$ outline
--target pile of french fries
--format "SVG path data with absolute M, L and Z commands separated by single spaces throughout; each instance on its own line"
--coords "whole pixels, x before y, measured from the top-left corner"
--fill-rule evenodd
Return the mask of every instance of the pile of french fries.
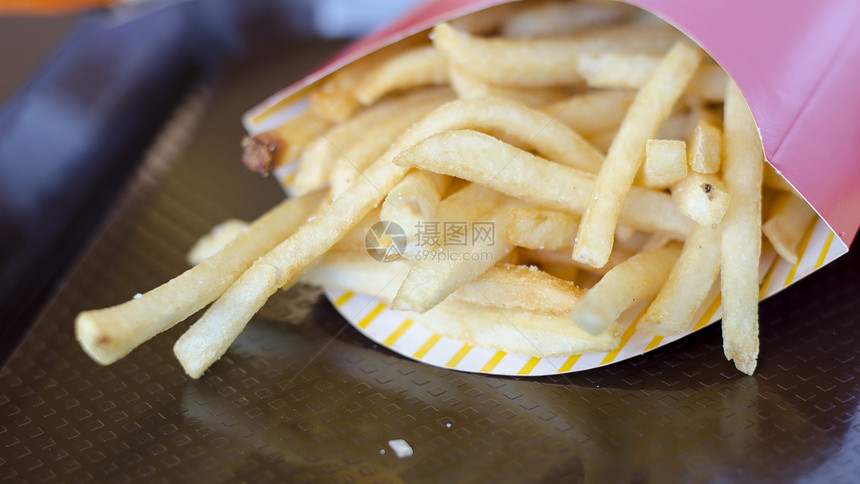
M 460 18 L 369 55 L 327 77 L 310 96 L 307 110 L 281 126 L 244 140 L 244 164 L 263 174 L 284 166 L 296 165 L 288 184 L 295 195 L 250 224 L 226 245 L 199 251 L 195 266 L 166 284 L 118 306 L 80 313 L 76 322 L 77 337 L 85 350 L 100 364 L 111 364 L 148 339 L 213 303 L 174 345 L 175 354 L 190 377 L 197 378 L 220 357 L 272 294 L 299 281 L 374 295 L 440 334 L 490 348 L 547 357 L 616 349 L 620 342 L 619 316 L 634 305 L 651 301 L 638 320 L 638 329 L 669 336 L 687 330 L 714 283 L 722 290 L 724 354 L 745 374 L 755 370 L 758 352 L 758 291 L 762 233 L 784 259 L 796 263 L 798 244 L 815 214 L 765 163 L 755 122 L 739 90 L 712 59 L 677 31 L 646 13 L 625 5 L 552 1 L 509 4 Z M 374 260 L 365 249 L 370 227 L 383 220 L 403 228 L 407 239 L 392 263 Z M 421 228 L 481 224 L 492 226 L 495 236 L 457 245 L 423 233 Z

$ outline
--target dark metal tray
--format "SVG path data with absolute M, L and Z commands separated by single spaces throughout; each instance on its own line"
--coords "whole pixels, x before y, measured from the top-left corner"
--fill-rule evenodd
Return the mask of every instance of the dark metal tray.
M 286 47 L 280 56 L 237 63 L 226 75 L 199 85 L 180 104 L 91 245 L 44 308 L 0 372 L 0 479 L 15 482 L 357 482 L 774 481 L 851 482 L 860 479 L 860 410 L 860 327 L 858 313 L 860 256 L 852 252 L 761 305 L 761 360 L 755 377 L 744 376 L 723 358 L 718 324 L 642 357 L 582 373 L 527 379 L 466 374 L 425 366 L 378 347 L 349 327 L 317 290 L 299 286 L 272 298 L 227 353 L 199 380 L 187 379 L 172 354 L 172 345 L 187 323 L 155 338 L 112 367 L 99 367 L 84 354 L 73 337 L 73 320 L 78 311 L 114 304 L 161 283 L 185 269 L 185 252 L 212 225 L 231 217 L 251 219 L 282 197 L 276 183 L 246 172 L 239 162 L 240 113 L 332 53 L 331 43 Z M 398 459 L 387 442 L 404 438 L 415 453 Z

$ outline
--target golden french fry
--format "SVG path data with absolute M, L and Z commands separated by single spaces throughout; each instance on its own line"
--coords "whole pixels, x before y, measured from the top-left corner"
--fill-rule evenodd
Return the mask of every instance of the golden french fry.
M 610 142 L 619 126 L 635 96 L 635 91 L 627 90 L 598 90 L 576 95 L 559 101 L 543 109 L 547 113 L 565 123 L 582 136 L 589 138 L 611 131 Z
M 329 177 L 331 185 L 330 190 L 331 197 L 336 197 L 345 191 L 354 180 L 360 176 L 361 172 L 386 151 L 398 137 L 412 125 L 430 112 L 444 103 L 454 99 L 453 93 L 445 88 L 431 88 L 404 95 L 397 104 L 399 108 L 396 114 L 391 116 L 380 119 L 372 127 L 373 136 L 363 136 L 353 142 L 347 149 L 343 150 L 332 164 Z
M 649 54 L 635 53 L 604 52 L 597 54 L 589 54 L 581 57 L 577 70 L 589 86 L 597 88 L 614 88 L 635 89 L 644 86 L 650 76 L 656 69 L 661 59 L 657 56 Z M 727 78 L 723 70 L 718 65 L 706 63 L 697 70 L 686 89 L 687 93 L 709 102 L 719 102 L 723 100 Z
M 285 200 L 264 214 L 216 254 L 164 284 L 122 304 L 104 309 L 81 312 L 75 322 L 76 337 L 83 348 L 96 362 L 105 365 L 115 362 L 144 342 L 188 317 L 218 297 L 256 259 L 297 229 L 317 207 L 324 198 L 324 193 L 314 193 L 298 199 Z
M 716 173 L 720 171 L 721 161 L 722 131 L 719 128 L 704 119 L 700 119 L 694 128 L 692 136 L 690 141 L 688 153 L 688 163 L 692 171 L 698 173 Z
M 342 238 L 332 247 L 332 251 L 366 251 L 366 238 L 368 231 L 375 223 L 380 221 L 380 209 L 376 208 L 367 213 L 358 224 L 357 224 Z
M 547 314 L 566 315 L 582 295 L 582 291 L 572 283 L 552 276 L 536 268 L 500 262 L 488 269 L 475 280 L 461 287 L 451 295 L 450 299 L 477 305 L 509 309 L 517 309 Z M 375 295 L 380 299 L 390 303 L 411 267 L 404 259 L 381 263 L 364 252 L 351 251 L 347 252 L 329 251 L 320 262 L 309 268 L 302 275 L 302 282 L 313 285 Z
M 562 274 L 571 274 L 575 272 L 576 274 L 587 273 L 600 276 L 604 275 L 615 266 L 623 262 L 634 254 L 634 252 L 626 249 L 615 248 L 606 265 L 598 269 L 587 265 L 576 262 L 569 257 L 569 250 L 564 249 L 554 250 L 545 250 L 518 249 L 521 256 L 525 262 L 538 264 L 540 268 L 556 276 L 555 268 L 562 268 Z M 557 277 L 567 280 L 574 280 L 574 278 L 562 275 L 557 275 Z
M 707 226 L 698 226 L 685 242 L 680 256 L 672 268 L 667 280 L 638 323 L 639 329 L 663 336 L 668 336 L 682 332 L 690 326 L 694 316 L 709 293 L 717 278 L 720 267 L 720 231 Z
M 414 251 L 418 249 L 418 237 L 420 228 L 433 219 L 441 198 L 450 182 L 450 177 L 426 171 L 417 170 L 410 173 L 396 186 L 387 195 L 380 211 L 380 219 L 396 223 L 405 232 L 407 240 L 406 247 L 407 253 L 414 255 Z
M 459 31 L 465 32 L 475 35 L 489 34 L 498 30 L 510 16 L 521 9 L 522 2 L 513 2 L 511 3 L 505 3 L 459 17 L 448 22 L 450 26 Z
M 773 203 L 769 216 L 762 226 L 762 231 L 780 256 L 788 262 L 793 265 L 798 263 L 798 249 L 802 238 L 810 224 L 815 219 L 815 213 L 803 199 L 789 192 L 780 192 Z
M 382 158 L 368 168 L 358 180 L 346 191 L 328 205 L 316 216 L 311 218 L 292 235 L 261 257 L 243 273 L 177 341 L 174 347 L 174 353 L 189 376 L 199 378 L 206 369 L 223 355 L 251 318 L 278 288 L 293 286 L 299 273 L 338 241 L 376 205 L 381 202 L 385 194 L 399 182 L 405 174 L 405 170 L 392 164 L 388 159 Z
M 473 220 L 502 203 L 506 197 L 502 194 L 488 187 L 474 183 L 469 183 L 459 190 L 449 195 L 439 203 L 434 219 L 440 221 Z
M 407 167 L 413 167 L 470 180 L 544 208 L 564 211 L 573 214 L 583 214 L 596 181 L 594 175 L 538 157 L 485 134 L 469 130 L 445 132 L 432 136 L 404 151 L 396 158 L 395 163 Z M 693 222 L 679 212 L 669 194 L 634 186 L 621 206 L 620 220 L 631 227 L 652 232 L 663 233 L 677 239 L 684 239 L 693 226 Z
M 309 112 L 304 112 L 289 121 L 271 130 L 252 136 L 244 138 L 242 142 L 243 153 L 242 158 L 243 163 L 248 169 L 265 175 L 277 168 L 285 165 L 294 160 L 301 152 L 305 145 L 322 134 L 331 126 L 330 122 Z
M 582 81 L 577 68 L 581 56 L 591 52 L 599 52 L 606 48 L 637 52 L 663 52 L 680 39 L 680 34 L 673 29 L 662 26 L 634 26 L 612 27 L 592 30 L 561 39 L 534 39 L 478 38 L 455 30 L 445 23 L 435 26 L 432 32 L 434 46 L 453 64 L 492 84 L 503 86 L 542 87 L 577 84 Z
M 324 80 L 319 88 L 311 92 L 308 97 L 309 103 L 308 111 L 315 116 L 333 123 L 344 122 L 363 106 L 355 96 L 355 89 L 370 72 L 392 57 L 422 41 L 419 37 L 412 37 L 390 45 L 357 60 L 337 70 Z
M 244 221 L 236 219 L 230 219 L 219 224 L 212 228 L 210 232 L 199 239 L 190 250 L 187 256 L 187 262 L 192 266 L 196 266 L 208 258 L 217 253 L 248 228 L 249 224 Z
M 568 249 L 572 247 L 572 243 L 578 228 L 578 217 L 560 211 L 529 207 L 520 207 L 512 210 L 504 235 L 509 243 L 519 247 L 537 250 L 551 250 Z
M 513 246 L 500 237 L 495 236 L 497 229 L 502 233 L 509 217 L 510 211 L 516 204 L 505 203 L 474 220 L 450 220 L 448 224 L 461 224 L 462 233 L 457 233 L 457 242 L 447 241 L 446 245 L 433 249 L 418 250 L 416 261 L 400 288 L 391 305 L 393 309 L 423 313 L 436 305 L 462 286 L 476 279 L 483 273 L 513 251 Z
M 461 287 L 450 296 L 452 299 L 481 306 L 493 307 L 505 309 L 518 309 L 540 313 L 562 315 L 569 313 L 584 292 L 571 282 L 557 278 L 533 266 L 523 266 L 500 263 L 490 268 L 475 280 Z
M 413 122 L 433 108 L 450 99 L 449 89 L 427 89 L 413 92 L 381 102 L 359 113 L 350 119 L 331 128 L 309 143 L 302 151 L 292 185 L 296 193 L 300 194 L 315 190 L 326 185 L 329 181 L 329 176 L 334 164 L 339 157 L 345 156 L 353 145 L 367 138 L 368 132 L 375 132 L 379 126 L 399 117 L 403 119 L 401 133 L 408 125 L 404 125 L 408 120 Z M 415 113 L 409 114 L 413 109 Z
M 365 106 L 371 105 L 389 93 L 399 90 L 421 86 L 447 84 L 448 80 L 448 70 L 446 61 L 432 45 L 415 47 L 400 53 L 386 60 L 371 70 L 357 83 L 354 93 L 355 98 Z
M 643 166 L 644 181 L 647 186 L 656 187 L 668 187 L 687 175 L 687 157 L 686 142 L 678 140 L 650 139 L 646 143 L 646 151 Z
M 580 224 L 580 228 L 574 245 L 573 258 L 594 267 L 600 267 L 606 263 L 611 252 L 615 228 L 621 208 L 644 157 L 645 141 L 654 136 L 660 125 L 668 116 L 674 104 L 680 96 L 685 86 L 701 62 L 703 54 L 700 50 L 683 43 L 678 43 L 669 52 L 637 95 L 622 123 L 618 134 L 610 147 L 595 184 L 594 190 Z
M 455 65 L 449 65 L 448 69 L 451 86 L 460 98 L 494 97 L 511 100 L 532 107 L 540 108 L 569 97 L 568 89 L 558 88 L 541 88 L 537 89 L 499 86 L 492 85 Z
M 761 250 L 761 193 L 763 156 L 761 144 L 754 120 L 742 95 L 734 83 L 730 83 L 726 93 L 724 122 L 725 154 L 723 165 L 724 180 L 732 201 L 722 223 L 721 287 L 723 312 L 722 325 L 724 351 L 727 358 L 734 361 L 738 370 L 751 375 L 756 367 L 758 351 L 758 269 Z
M 438 334 L 469 344 L 492 348 L 509 353 L 537 355 L 544 357 L 564 356 L 597 351 L 608 351 L 618 347 L 622 329 L 617 325 L 612 325 L 602 334 L 592 335 L 579 328 L 566 317 L 520 310 L 495 308 L 477 306 L 454 300 L 446 300 L 424 314 L 405 312 L 405 316 Z
M 681 244 L 674 242 L 655 250 L 636 254 L 608 271 L 582 298 L 569 314 L 569 318 L 586 331 L 592 334 L 600 334 L 616 322 L 620 315 L 633 304 L 653 297 L 668 278 L 670 272 L 681 251 Z
M 398 289 L 408 273 L 411 266 L 406 259 L 398 259 L 383 263 L 375 259 L 363 249 L 359 251 L 346 251 L 330 250 L 321 258 L 319 262 L 308 268 L 302 273 L 301 282 L 320 287 L 337 289 L 373 295 L 378 298 L 388 303 L 395 297 Z
M 602 153 L 607 153 L 609 148 L 617 134 L 618 130 L 616 129 L 612 129 L 599 133 L 595 134 L 587 138 L 589 142 Z
M 708 226 L 714 228 L 720 223 L 730 206 L 731 197 L 724 183 L 715 175 L 692 172 L 671 187 L 672 197 L 682 213 L 700 225 Z
M 562 1 L 552 2 L 532 2 L 520 11 L 510 15 L 502 27 L 501 35 L 505 37 L 522 38 L 546 37 L 568 35 L 589 28 L 597 27 L 615 23 L 633 16 L 633 8 L 620 3 L 597 5 L 583 3 Z

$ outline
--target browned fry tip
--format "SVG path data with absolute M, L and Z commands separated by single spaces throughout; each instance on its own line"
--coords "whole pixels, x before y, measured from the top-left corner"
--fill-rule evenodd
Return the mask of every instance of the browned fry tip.
M 242 142 L 243 152 L 242 157 L 242 161 L 247 168 L 265 176 L 276 167 L 276 161 L 278 158 L 278 151 L 282 149 L 283 141 L 279 138 L 267 133 L 263 133 L 250 137 L 245 137 Z

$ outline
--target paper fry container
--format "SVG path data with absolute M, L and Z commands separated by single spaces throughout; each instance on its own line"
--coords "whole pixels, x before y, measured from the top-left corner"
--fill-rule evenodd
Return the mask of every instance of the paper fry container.
M 860 75 L 860 37 L 851 33 L 860 20 L 860 3 L 834 0 L 815 2 L 768 0 L 753 2 L 742 0 L 709 1 L 633 0 L 627 2 L 661 17 L 694 40 L 718 62 L 735 81 L 746 98 L 757 123 L 767 161 L 806 199 L 819 216 L 802 237 L 799 262 L 793 266 L 766 249 L 762 253 L 760 298 L 769 297 L 847 252 L 860 224 L 860 166 L 860 90 L 855 87 Z M 543 375 L 585 370 L 630 358 L 667 344 L 722 318 L 719 291 L 715 286 L 687 332 L 663 339 L 637 330 L 635 322 L 646 306 L 640 305 L 625 312 L 620 321 L 624 329 L 619 348 L 613 351 L 547 358 L 528 354 L 510 354 L 443 337 L 392 310 L 374 296 L 328 289 L 324 292 L 341 314 L 366 337 L 400 354 L 431 365 L 464 371 L 505 375 Z M 243 121 L 250 134 L 263 131 L 290 119 L 307 106 L 305 98 L 329 73 L 369 53 L 446 20 L 506 2 L 482 0 L 466 1 L 429 1 L 389 27 L 354 44 L 298 82 L 277 93 L 245 114 Z M 290 167 L 276 172 L 282 183 L 290 178 Z

